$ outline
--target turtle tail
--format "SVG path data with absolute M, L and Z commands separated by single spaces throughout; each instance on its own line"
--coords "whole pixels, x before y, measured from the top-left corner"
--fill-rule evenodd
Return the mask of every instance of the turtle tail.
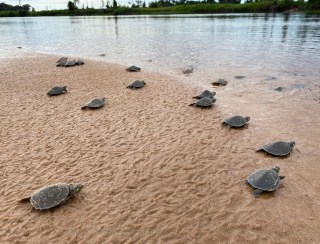
M 30 201 L 31 197 L 29 196 L 30 197 L 26 197 L 19 200 L 21 202 Z

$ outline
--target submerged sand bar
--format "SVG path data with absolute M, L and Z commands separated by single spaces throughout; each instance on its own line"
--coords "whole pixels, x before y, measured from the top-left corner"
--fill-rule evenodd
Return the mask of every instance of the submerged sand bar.
M 171 77 L 145 71 L 134 73 L 125 72 L 124 66 L 85 60 L 85 65 L 69 68 L 55 67 L 57 56 L 34 55 L 8 60 L 1 60 L 0 71 L 0 129 L 1 136 L 0 155 L 0 243 L 115 243 L 320 243 L 320 215 L 319 112 L 319 103 L 301 97 L 297 94 L 278 99 L 278 94 L 261 93 L 263 86 L 256 89 L 245 89 L 245 83 L 237 85 L 229 82 L 228 87 L 217 89 L 217 101 L 213 108 L 205 110 L 187 106 L 201 90 Z M 62 207 L 48 211 L 36 211 L 28 204 L 18 203 L 18 199 L 41 187 L 60 182 L 79 182 L 85 185 L 78 196 Z M 280 188 L 271 194 L 262 194 L 258 200 L 253 197 L 251 188 L 244 183 L 245 178 L 257 168 L 267 168 L 280 165 L 280 174 L 286 176 Z M 254 152 L 260 145 L 278 139 L 297 141 L 291 157 L 280 159 Z M 234 130 L 221 126 L 221 121 L 232 113 L 251 116 L 248 129 Z M 101 110 L 85 111 L 80 109 L 84 103 L 95 97 L 106 97 L 106 104 Z M 57 85 L 68 85 L 68 93 L 55 97 L 47 97 L 47 91 Z M 127 84 L 143 78 L 147 85 L 141 90 L 126 89 Z M 274 96 L 275 103 L 257 103 L 268 96 Z

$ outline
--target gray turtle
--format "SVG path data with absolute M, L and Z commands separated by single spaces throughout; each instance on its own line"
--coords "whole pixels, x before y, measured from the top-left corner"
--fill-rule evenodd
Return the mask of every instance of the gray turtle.
M 224 79 L 218 79 L 217 81 L 210 83 L 214 86 L 223 86 L 227 85 L 227 81 Z
M 256 150 L 258 151 L 262 151 L 263 150 L 268 153 L 274 156 L 280 156 L 278 157 L 285 156 L 286 156 L 290 154 L 295 144 L 295 142 L 293 141 L 287 142 L 281 141 L 277 141 L 268 144 L 262 145 L 260 149 Z
M 83 109 L 89 108 L 94 109 L 99 108 L 105 105 L 105 98 L 103 97 L 101 98 L 97 98 L 92 100 L 88 102 L 82 107 L 80 108 Z
M 142 80 L 137 80 L 135 81 L 129 85 L 128 84 L 127 88 L 134 89 L 138 89 L 143 87 L 147 84 Z
M 200 94 L 196 96 L 195 96 L 192 98 L 200 99 L 204 97 L 207 97 L 212 99 L 216 93 L 215 91 L 212 92 L 208 90 L 206 90 L 204 91 Z
M 60 63 L 61 61 L 65 61 L 69 58 L 65 57 L 61 57 L 56 63 Z
M 256 171 L 248 176 L 245 182 L 250 185 L 255 189 L 253 192 L 254 197 L 257 198 L 264 191 L 272 191 L 276 190 L 279 186 L 280 182 L 280 180 L 285 178 L 285 176 L 279 176 L 280 167 L 276 166 L 270 169 L 261 169 Z
M 57 66 L 60 67 L 61 66 L 65 66 L 68 62 L 68 58 L 67 57 L 64 57 L 60 58 L 57 62 Z
M 57 87 L 54 87 L 50 90 L 47 92 L 48 97 L 49 96 L 54 96 L 62 94 L 66 92 L 67 92 L 67 86 L 62 86 L 64 87 L 59 86 L 55 86 Z
M 133 72 L 137 72 L 141 70 L 141 68 L 134 65 L 131 66 L 126 69 L 126 71 Z
M 250 117 L 249 116 L 245 117 L 237 115 L 238 116 L 235 116 L 225 119 L 222 123 L 228 126 L 237 128 L 242 127 L 250 120 Z
M 243 79 L 247 77 L 245 76 L 240 75 L 238 76 L 234 76 L 235 79 Z
M 217 99 L 213 98 L 204 97 L 200 99 L 197 102 L 189 104 L 189 106 L 203 107 L 203 108 L 207 107 L 211 107 L 216 100 Z
M 193 68 L 194 67 L 190 66 L 181 72 L 184 74 L 191 74 L 193 72 Z
M 59 206 L 63 204 L 71 197 L 76 194 L 80 192 L 84 185 L 80 184 L 73 184 L 61 183 L 59 184 L 51 185 L 40 189 L 31 195 L 31 196 L 21 199 L 21 201 L 30 201 L 31 205 L 36 209 L 40 210 L 44 210 Z

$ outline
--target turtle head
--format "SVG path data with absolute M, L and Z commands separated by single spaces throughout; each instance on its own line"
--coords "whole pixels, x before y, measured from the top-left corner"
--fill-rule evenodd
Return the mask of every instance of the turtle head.
M 289 144 L 291 148 L 293 148 L 295 144 L 295 142 L 294 141 L 290 141 Z
M 214 97 L 216 94 L 216 92 L 214 91 L 212 93 Z
M 281 172 L 280 171 L 280 167 L 278 166 L 276 166 L 271 169 L 277 173 Z
M 67 91 L 66 88 L 67 90 L 67 86 L 63 86 L 63 90 L 66 91 Z
M 105 97 L 100 98 L 103 100 L 101 101 L 105 101 L 106 100 Z
M 69 184 L 70 195 L 73 195 L 79 193 L 83 187 L 83 185 L 81 184 Z
M 247 123 L 250 119 L 250 117 L 248 116 L 246 117 L 245 118 L 245 119 Z

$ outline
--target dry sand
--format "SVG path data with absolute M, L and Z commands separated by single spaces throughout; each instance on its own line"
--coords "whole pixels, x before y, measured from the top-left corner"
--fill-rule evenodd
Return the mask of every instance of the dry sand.
M 254 88 L 244 81 L 230 82 L 226 88 L 216 88 L 218 101 L 212 109 L 202 109 L 186 106 L 193 101 L 191 97 L 201 91 L 200 87 L 192 87 L 171 77 L 142 71 L 138 73 L 126 73 L 123 66 L 96 62 L 88 60 L 85 65 L 71 68 L 54 67 L 57 57 L 41 55 L 16 59 L 2 60 L 0 66 L 0 119 L 1 134 L 0 157 L 0 243 L 320 243 L 320 232 L 319 123 L 319 103 L 301 93 L 293 91 L 287 93 L 265 92 L 267 84 Z M 38 188 L 59 182 L 82 182 L 85 186 L 80 194 L 61 207 L 47 211 L 36 211 L 27 203 L 18 202 L 19 198 L 29 195 Z M 263 194 L 256 200 L 252 195 L 252 189 L 243 183 L 247 175 L 259 168 L 269 168 L 275 165 L 281 166 L 281 174 L 286 176 L 281 187 L 275 192 Z M 296 146 L 289 158 L 280 159 L 254 152 L 260 145 L 275 140 L 296 140 Z M 237 130 L 221 127 L 221 120 L 233 114 L 251 115 L 250 125 L 245 129 Z M 91 98 L 105 96 L 107 101 L 106 106 L 97 111 L 84 111 L 79 108 Z M 46 92 L 55 85 L 68 85 L 68 93 L 55 97 L 47 97 Z M 140 90 L 129 90 L 124 87 L 136 79 L 144 79 L 148 86 Z

